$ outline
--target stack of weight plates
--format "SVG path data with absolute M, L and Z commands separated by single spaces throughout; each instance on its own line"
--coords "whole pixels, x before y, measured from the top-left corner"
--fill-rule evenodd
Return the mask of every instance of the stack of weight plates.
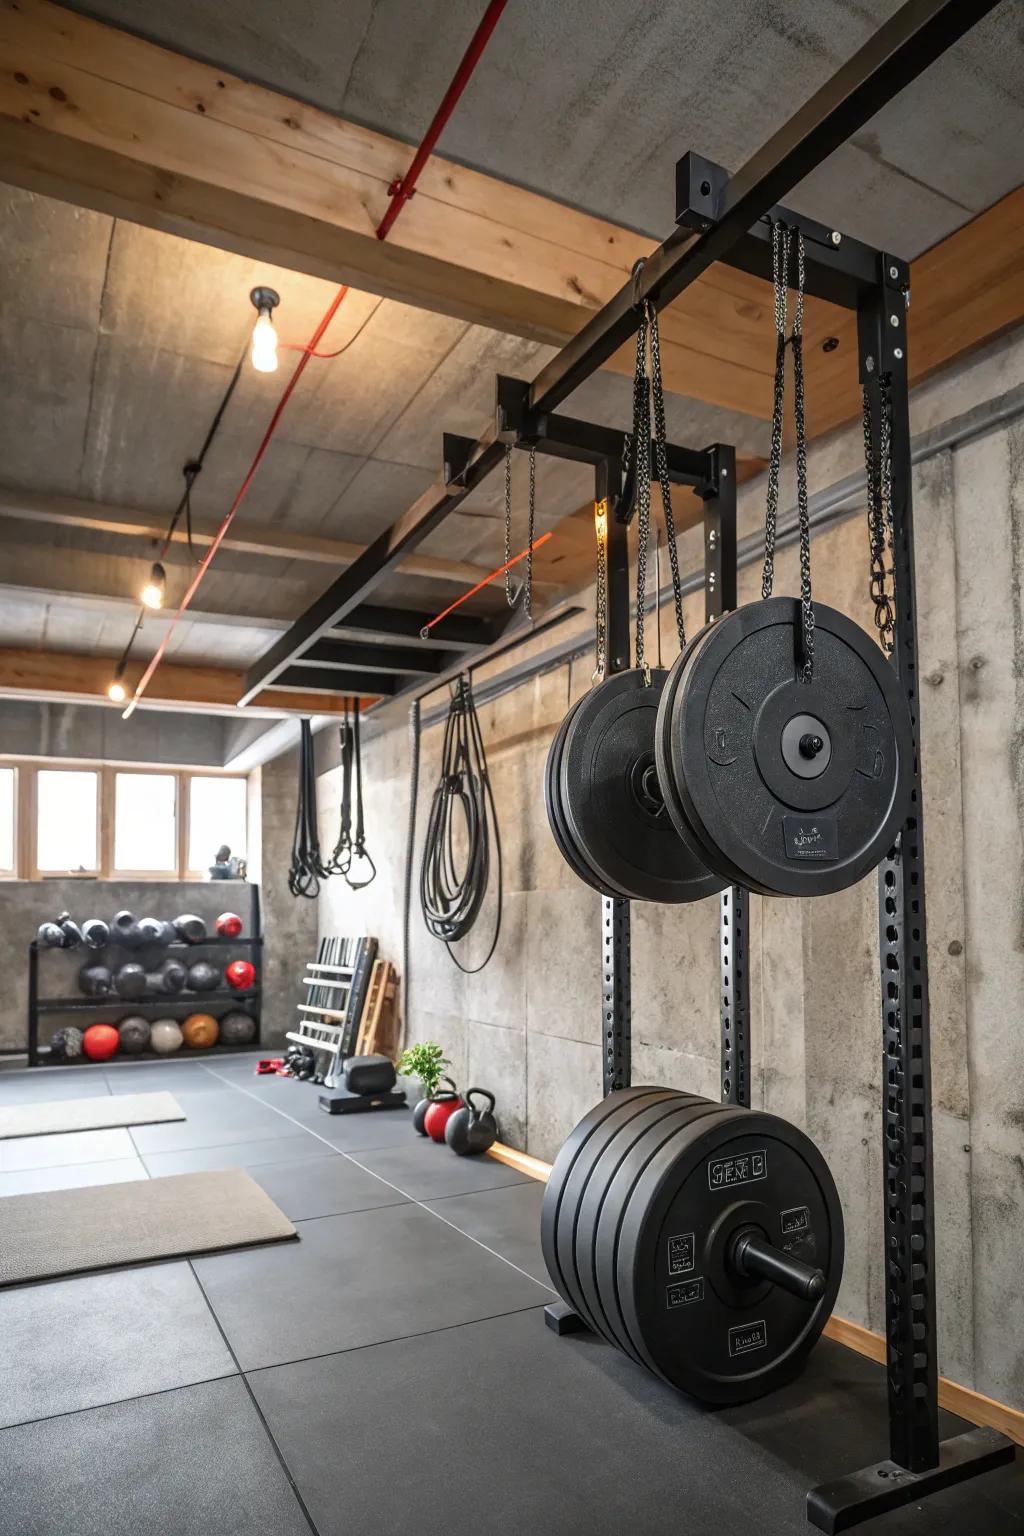
M 675 1387 L 711 1403 L 740 1403 L 775 1389 L 797 1373 L 832 1310 L 841 1279 L 844 1247 L 841 1207 L 828 1167 L 807 1135 L 777 1117 L 663 1088 L 649 1087 L 614 1091 L 582 1120 L 566 1141 L 553 1167 L 542 1206 L 542 1246 L 550 1278 L 563 1299 L 592 1330 Z M 730 1258 L 737 1233 L 754 1230 L 777 1249 L 824 1273 L 826 1289 L 818 1301 L 805 1300 L 776 1284 L 738 1273 Z
M 906 695 L 895 672 L 870 636 L 837 610 L 815 605 L 813 680 L 804 682 L 800 657 L 801 609 L 795 598 L 773 598 L 738 609 L 702 631 L 687 644 L 662 690 L 655 736 L 657 770 L 667 811 L 680 837 L 721 881 L 776 895 L 820 895 L 849 887 L 874 868 L 891 848 L 908 814 L 913 760 L 912 726 Z
M 658 708 L 668 673 L 655 669 L 647 686 L 641 671 L 631 670 L 611 675 L 576 702 L 563 721 L 549 750 L 545 778 L 545 802 L 552 834 L 567 863 L 582 880 L 606 896 L 674 903 L 696 900 L 722 889 L 727 881 L 711 873 L 696 850 L 694 838 L 678 833 L 664 805 L 654 751 Z

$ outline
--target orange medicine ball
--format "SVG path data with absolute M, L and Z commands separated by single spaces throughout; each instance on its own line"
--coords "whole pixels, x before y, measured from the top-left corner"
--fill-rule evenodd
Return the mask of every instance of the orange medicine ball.
M 188 1016 L 182 1026 L 183 1041 L 187 1047 L 202 1049 L 212 1047 L 217 1041 L 219 1034 L 219 1024 L 213 1016 L 205 1013 L 195 1013 Z

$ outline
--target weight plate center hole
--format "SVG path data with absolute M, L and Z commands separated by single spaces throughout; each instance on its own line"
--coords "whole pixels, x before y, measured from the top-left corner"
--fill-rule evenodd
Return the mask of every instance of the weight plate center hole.
M 653 752 L 645 752 L 633 762 L 629 775 L 630 787 L 633 795 L 642 812 L 652 820 L 660 821 L 666 818 L 666 809 Z
M 793 774 L 802 779 L 812 779 L 820 777 L 827 769 L 832 757 L 832 743 L 828 729 L 822 721 L 813 715 L 802 713 L 792 717 L 783 728 L 781 740 L 781 754 L 786 765 Z

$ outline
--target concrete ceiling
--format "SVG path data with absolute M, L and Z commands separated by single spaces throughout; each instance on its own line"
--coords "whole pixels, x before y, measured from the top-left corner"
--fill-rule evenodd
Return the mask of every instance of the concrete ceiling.
M 672 165 L 687 149 L 695 149 L 735 171 L 899 6 L 899 0 L 728 0 L 646 0 L 510 0 L 441 144 L 443 155 L 660 238 L 672 227 Z M 790 200 L 798 210 L 911 259 L 1013 188 L 1020 179 L 1019 146 L 1024 135 L 1024 0 L 1002 0 L 1002 4 L 806 181 Z M 427 125 L 484 8 L 484 0 L 306 0 L 283 8 L 276 0 L 177 0 L 95 0 L 76 9 L 380 131 L 416 143 Z

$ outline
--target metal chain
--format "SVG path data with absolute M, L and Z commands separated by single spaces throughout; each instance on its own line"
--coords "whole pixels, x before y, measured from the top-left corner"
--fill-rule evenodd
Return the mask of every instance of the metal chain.
M 681 651 L 685 645 L 685 626 L 683 608 L 683 598 L 667 459 L 667 437 L 657 312 L 648 300 L 646 306 L 650 336 L 651 370 L 657 468 L 660 486 L 664 523 L 671 570 L 678 639 Z M 660 642 L 660 618 L 659 614 L 659 646 Z
M 863 394 L 863 426 L 868 504 L 868 522 L 870 557 L 869 593 L 874 607 L 874 620 L 883 652 L 889 656 L 893 653 L 895 624 L 892 491 L 890 377 L 879 378 L 879 452 L 875 453 L 872 438 L 871 407 L 867 387 Z M 884 559 L 887 551 L 890 562 L 888 567 Z
M 768 478 L 765 529 L 765 553 L 762 580 L 762 599 L 771 598 L 774 582 L 774 559 L 779 498 L 779 481 L 781 462 L 785 377 L 785 357 L 788 298 L 788 230 L 779 222 L 772 227 L 772 256 L 775 310 L 776 348 L 772 426 Z
M 596 578 L 595 583 L 595 625 L 596 643 L 595 666 L 592 678 L 594 684 L 603 681 L 607 672 L 607 585 L 608 503 L 606 499 L 595 503 Z
M 533 547 L 535 527 L 536 483 L 536 448 L 531 448 L 529 455 L 528 529 L 528 539 L 525 584 L 522 590 L 524 611 L 526 618 L 532 618 Z
M 507 568 L 512 557 L 511 544 L 512 500 L 512 459 L 513 449 L 511 443 L 506 446 L 504 466 L 504 562 Z M 505 570 L 504 582 L 507 605 L 511 608 L 515 607 L 519 595 L 514 587 L 510 568 Z
M 792 341 L 794 380 L 794 402 L 796 449 L 796 467 L 801 585 L 803 680 L 809 684 L 813 677 L 814 616 L 812 598 L 810 556 L 810 533 L 805 412 L 805 388 L 803 346 L 803 329 L 805 276 L 805 250 L 802 232 L 796 229 L 797 270 L 797 292 Z
M 650 392 L 646 364 L 648 324 L 646 310 L 642 312 L 637 332 L 634 388 L 633 450 L 635 454 L 635 495 L 637 519 L 637 566 L 635 652 L 635 665 L 644 675 L 645 684 L 650 685 L 650 670 L 645 658 L 645 622 L 647 571 L 647 556 L 650 534 L 651 495 L 651 451 Z

